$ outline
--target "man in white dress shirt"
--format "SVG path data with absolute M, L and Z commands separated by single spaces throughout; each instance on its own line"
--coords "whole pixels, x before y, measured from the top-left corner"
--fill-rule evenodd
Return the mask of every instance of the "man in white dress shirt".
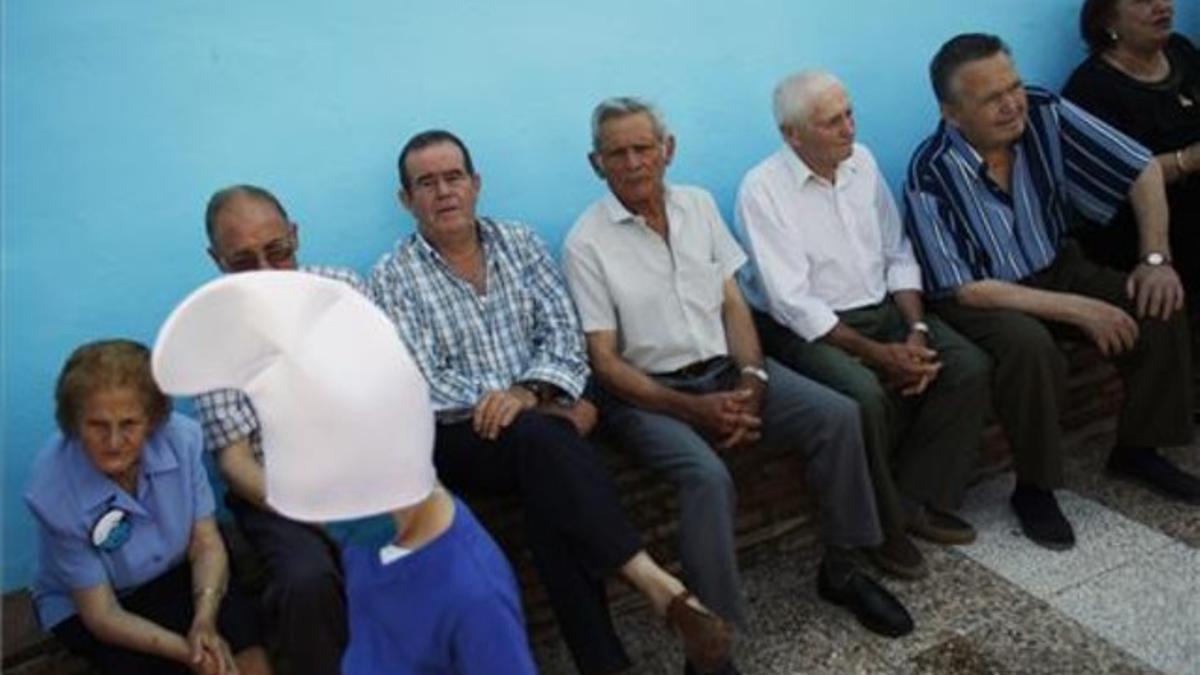
M 795 370 L 842 392 L 859 402 L 866 447 L 889 556 L 871 556 L 883 569 L 901 576 L 916 576 L 924 572 L 921 556 L 905 532 L 943 544 L 969 543 L 976 536 L 972 526 L 953 515 L 975 459 L 988 399 L 989 360 L 983 352 L 922 309 L 920 271 L 890 192 L 868 148 L 856 143 L 852 105 L 845 89 L 831 74 L 807 70 L 784 79 L 774 91 L 774 113 L 785 145 L 751 170 L 741 183 L 736 208 L 736 229 L 755 264 L 743 268 L 740 279 L 755 313 L 766 352 Z

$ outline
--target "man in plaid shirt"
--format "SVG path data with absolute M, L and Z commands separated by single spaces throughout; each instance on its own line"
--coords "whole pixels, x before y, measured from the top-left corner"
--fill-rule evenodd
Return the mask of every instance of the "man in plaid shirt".
M 219 390 L 196 397 L 196 408 L 203 427 L 206 448 L 215 454 L 216 464 L 230 491 L 226 500 L 243 533 L 261 557 L 267 569 L 263 599 L 270 622 L 293 673 L 319 675 L 340 673 L 340 660 L 348 640 L 346 608 L 340 564 L 334 544 L 315 526 L 286 519 L 266 504 L 261 432 L 251 401 L 236 390 Z M 265 189 L 248 185 L 237 185 L 215 192 L 206 209 L 206 228 L 210 243 L 209 254 L 223 274 L 263 269 L 303 271 L 337 279 L 365 292 L 365 287 L 356 272 L 338 267 L 297 267 L 297 228 L 276 198 Z
M 617 573 L 635 586 L 680 634 L 686 657 L 707 672 L 728 661 L 729 627 L 695 600 L 680 581 L 661 569 L 642 548 L 636 531 L 623 512 L 611 477 L 586 437 L 596 422 L 596 407 L 582 396 L 589 376 L 582 335 L 566 285 L 540 238 L 526 225 L 477 217 L 475 209 L 481 182 L 463 142 L 447 131 L 431 130 L 412 137 L 397 160 L 401 183 L 400 200 L 417 221 L 417 232 L 404 238 L 376 266 L 371 277 L 371 294 L 397 326 L 398 331 L 428 381 L 438 421 L 434 457 L 440 480 L 451 489 L 468 494 L 511 494 L 520 497 L 524 511 L 526 540 L 567 644 L 581 673 L 621 672 L 630 665 L 607 611 L 604 577 Z

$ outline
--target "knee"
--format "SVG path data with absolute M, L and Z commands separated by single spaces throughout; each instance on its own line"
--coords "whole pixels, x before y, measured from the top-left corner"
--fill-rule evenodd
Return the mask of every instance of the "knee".
M 1004 348 L 997 356 L 999 368 L 1033 374 L 1047 374 L 1057 378 L 1065 377 L 1067 369 L 1067 362 L 1058 345 L 1045 327 L 1031 317 L 1024 320 L 1011 322 L 1006 327 Z
M 938 380 L 945 381 L 955 389 L 965 389 L 974 391 L 987 389 L 991 379 L 992 365 L 991 358 L 979 348 L 972 345 L 955 355 L 953 361 L 946 363 L 944 374 L 938 376 Z
M 332 603 L 342 596 L 340 575 L 331 556 L 298 556 L 290 562 L 271 571 L 272 576 L 268 583 L 268 593 L 277 597 L 280 602 L 290 605 L 321 606 Z
M 713 454 L 709 460 L 697 463 L 682 474 L 680 488 L 686 498 L 697 499 L 716 504 L 732 504 L 736 497 L 736 490 L 733 479 L 726 466 L 718 457 Z

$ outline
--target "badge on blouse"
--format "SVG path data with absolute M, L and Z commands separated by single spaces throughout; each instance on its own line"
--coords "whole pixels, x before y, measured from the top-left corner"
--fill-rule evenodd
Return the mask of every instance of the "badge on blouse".
M 131 525 L 129 521 L 127 512 L 122 509 L 114 507 L 101 515 L 92 529 L 91 534 L 92 543 L 101 550 L 107 552 L 112 552 L 117 550 L 129 540 L 131 532 Z

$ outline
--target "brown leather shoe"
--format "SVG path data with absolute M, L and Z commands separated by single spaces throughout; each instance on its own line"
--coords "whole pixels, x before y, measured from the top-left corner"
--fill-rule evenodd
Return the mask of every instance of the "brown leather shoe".
M 907 580 L 917 580 L 928 576 L 929 570 L 922 554 L 908 536 L 902 533 L 893 533 L 887 535 L 882 545 L 867 550 L 867 556 L 875 566 L 884 572 L 894 577 Z
M 666 611 L 665 618 L 667 625 L 680 636 L 684 653 L 687 660 L 699 673 L 710 673 L 717 672 L 729 662 L 732 642 L 732 632 L 729 623 L 705 609 L 699 609 L 688 603 L 692 595 L 690 591 L 684 590 L 671 599 Z
M 977 533 L 971 524 L 951 513 L 939 511 L 928 507 L 923 507 L 907 521 L 906 530 L 912 535 L 934 543 L 946 545 L 964 545 L 976 541 Z

